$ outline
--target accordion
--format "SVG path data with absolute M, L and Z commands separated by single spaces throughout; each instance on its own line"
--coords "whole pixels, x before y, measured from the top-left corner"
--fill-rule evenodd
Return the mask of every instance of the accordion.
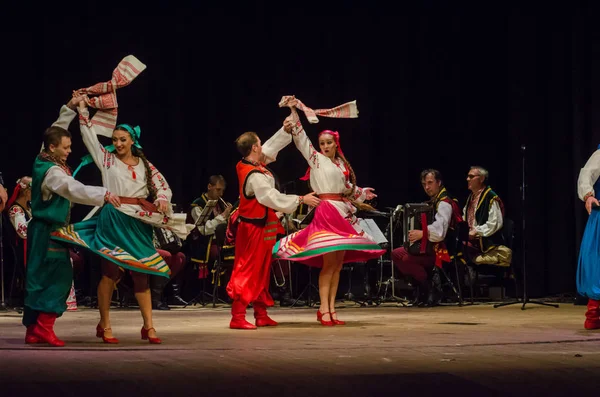
M 154 228 L 156 238 L 158 247 L 157 248 L 173 253 L 179 252 L 182 247 L 182 240 L 174 233 L 170 230 L 165 228 Z
M 424 245 L 422 240 L 418 240 L 411 244 L 408 238 L 409 230 L 425 230 L 429 224 L 433 223 L 434 217 L 434 207 L 429 203 L 409 203 L 404 206 L 403 225 L 403 247 L 410 255 L 434 255 L 434 250 L 433 243 L 426 241 Z

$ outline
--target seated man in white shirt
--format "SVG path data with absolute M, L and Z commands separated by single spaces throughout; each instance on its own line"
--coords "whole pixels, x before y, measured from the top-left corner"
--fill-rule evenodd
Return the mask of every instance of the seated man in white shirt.
M 445 240 L 449 229 L 454 229 L 457 223 L 462 221 L 460 210 L 456 202 L 448 194 L 443 184 L 441 173 L 434 169 L 427 169 L 421 172 L 421 183 L 425 192 L 430 198 L 435 211 L 435 221 L 427 226 L 427 241 L 433 244 L 433 253 L 420 255 L 410 255 L 403 247 L 393 250 L 392 255 L 393 262 L 397 268 L 403 275 L 411 277 L 418 285 L 422 298 L 427 297 L 428 305 L 435 305 L 439 299 L 440 285 L 439 274 L 433 271 L 436 265 L 441 266 L 441 261 L 449 261 L 449 257 L 446 249 Z M 423 230 L 410 230 L 407 235 L 411 244 L 423 238 Z
M 501 231 L 503 226 L 504 208 L 502 201 L 499 197 L 487 184 L 489 174 L 487 170 L 479 166 L 472 166 L 469 171 L 467 178 L 468 188 L 471 192 L 467 200 L 462 214 L 469 226 L 469 233 L 468 254 L 472 262 L 476 264 L 491 264 L 501 266 L 509 266 L 512 254 L 511 250 L 503 245 L 504 241 Z

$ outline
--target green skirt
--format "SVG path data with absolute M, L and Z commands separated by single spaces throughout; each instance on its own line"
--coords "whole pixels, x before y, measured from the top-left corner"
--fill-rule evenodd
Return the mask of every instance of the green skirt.
M 152 226 L 116 210 L 112 205 L 105 205 L 98 215 L 88 220 L 66 226 L 55 231 L 51 235 L 53 240 L 64 242 L 83 247 L 123 268 L 152 275 L 157 275 L 170 278 L 170 268 L 156 250 L 153 244 L 153 231 Z

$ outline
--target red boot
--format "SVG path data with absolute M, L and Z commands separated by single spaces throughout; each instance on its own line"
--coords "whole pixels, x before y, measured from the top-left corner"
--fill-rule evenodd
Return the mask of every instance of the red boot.
M 232 309 L 231 311 L 232 315 L 232 319 L 230 323 L 230 328 L 235 329 L 256 329 L 257 327 L 245 320 L 246 311 L 246 307 L 243 303 L 238 300 L 235 300 L 232 305 Z
M 254 302 L 253 305 L 254 311 L 255 323 L 257 327 L 272 326 L 276 326 L 279 324 L 270 318 L 267 313 L 267 307 L 264 303 L 260 302 Z
M 26 332 L 25 339 L 25 343 L 28 344 L 34 344 L 43 343 L 43 342 L 39 337 L 34 334 L 34 329 L 37 325 L 35 324 L 28 326 Z
M 53 328 L 57 315 L 56 313 L 42 313 L 38 314 L 37 323 L 32 330 L 33 335 L 37 336 L 41 341 L 49 344 L 56 347 L 61 347 L 65 345 L 64 341 L 60 340 L 55 334 Z
M 584 323 L 584 328 L 589 330 L 594 329 L 600 328 L 600 301 L 596 300 L 589 299 L 587 306 L 587 312 L 585 313 L 586 319 Z

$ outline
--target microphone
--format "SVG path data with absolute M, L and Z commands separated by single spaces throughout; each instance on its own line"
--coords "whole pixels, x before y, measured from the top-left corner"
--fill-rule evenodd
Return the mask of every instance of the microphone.
M 526 146 L 523 144 L 522 144 L 520 149 L 521 149 L 522 152 L 525 152 L 526 150 Z

